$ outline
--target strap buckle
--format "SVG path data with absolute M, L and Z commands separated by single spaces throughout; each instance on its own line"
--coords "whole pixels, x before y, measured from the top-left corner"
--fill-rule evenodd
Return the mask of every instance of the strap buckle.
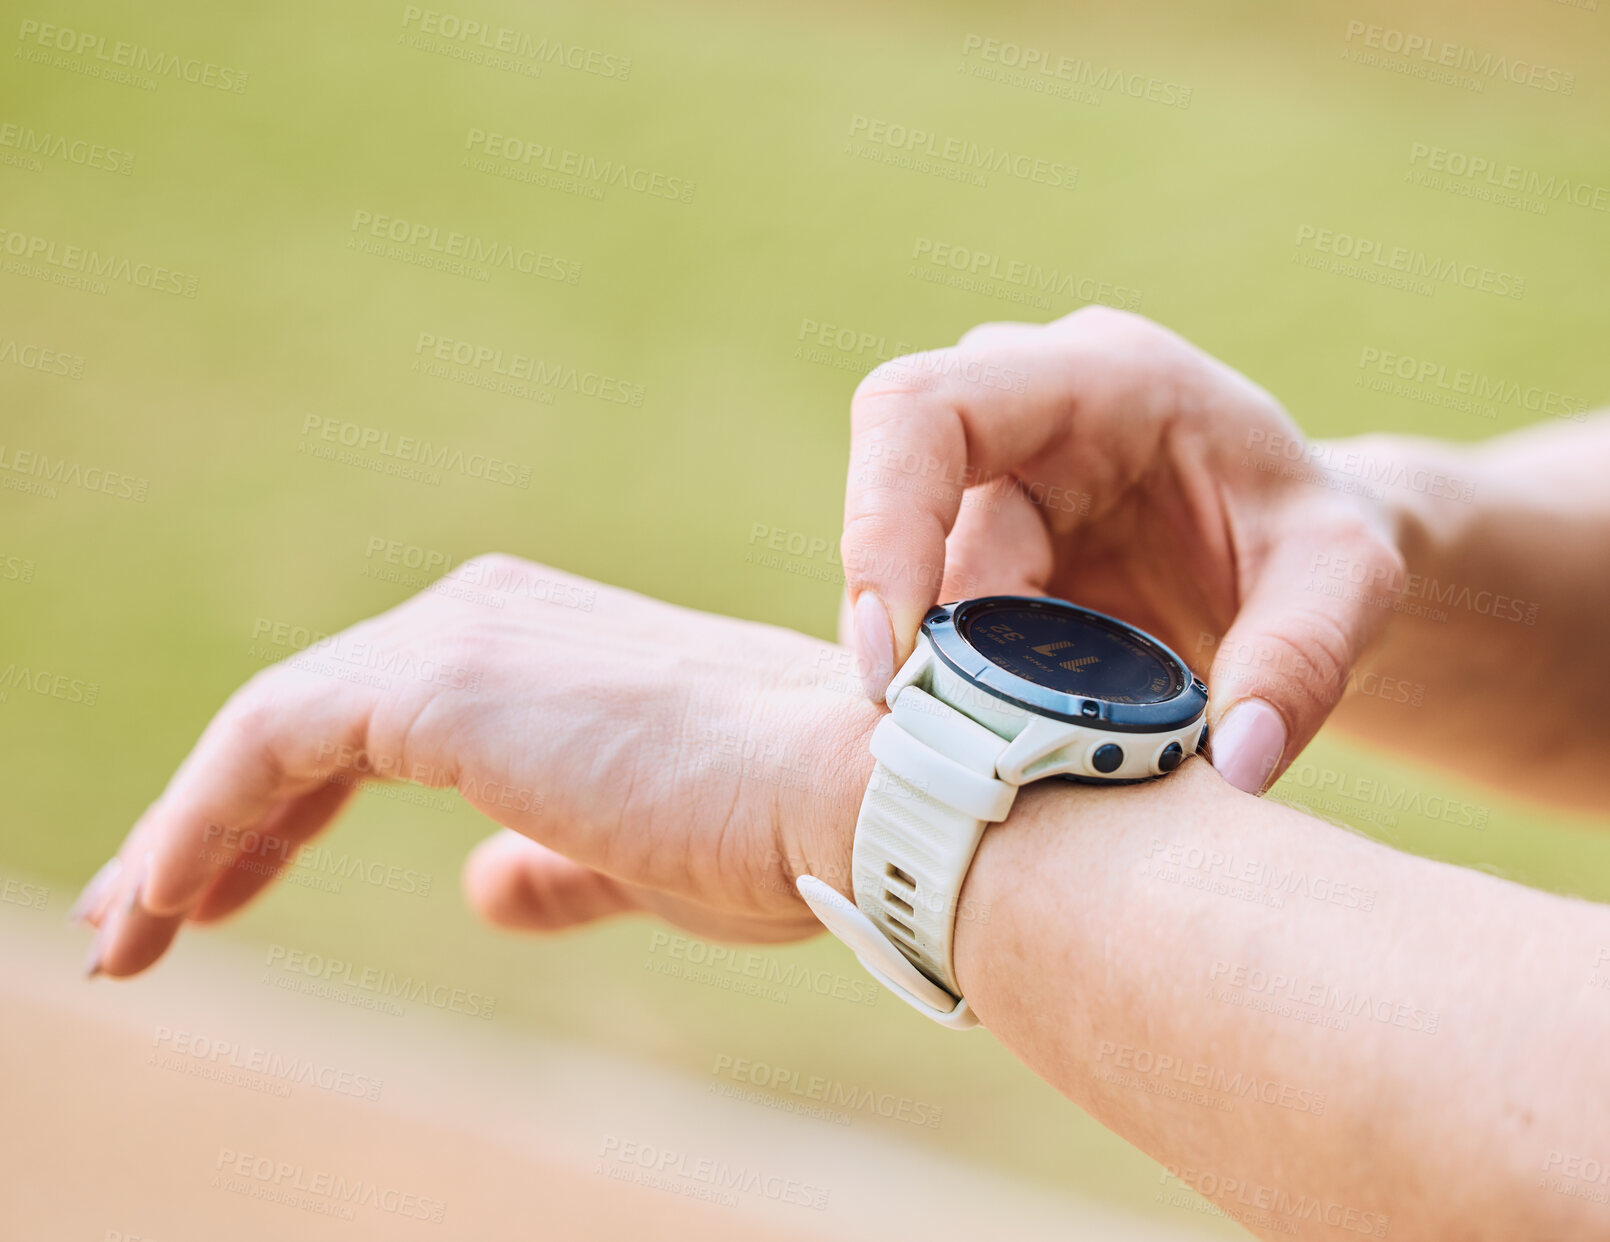
M 796 881 L 797 891 L 823 925 L 852 950 L 864 968 L 899 999 L 936 1023 L 953 1030 L 971 1029 L 980 1023 L 965 999 L 954 996 L 931 981 L 908 960 L 858 907 L 830 886 L 815 877 L 802 874 Z

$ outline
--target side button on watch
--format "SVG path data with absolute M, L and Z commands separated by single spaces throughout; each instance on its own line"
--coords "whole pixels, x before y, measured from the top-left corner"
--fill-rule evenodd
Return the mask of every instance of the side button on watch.
M 955 1030 L 977 1025 L 954 974 L 953 947 L 960 892 L 986 825 L 1007 819 L 1020 786 L 1051 777 L 1106 784 L 1146 781 L 1174 771 L 1206 742 L 1207 687 L 1173 651 L 1135 626 L 1064 601 L 1042 597 L 990 596 L 937 607 L 923 620 L 915 650 L 885 692 L 890 712 L 875 729 L 870 747 L 877 762 L 860 810 L 852 851 L 853 904 L 815 876 L 799 876 L 796 888 L 822 923 L 852 949 L 877 980 L 924 1015 Z

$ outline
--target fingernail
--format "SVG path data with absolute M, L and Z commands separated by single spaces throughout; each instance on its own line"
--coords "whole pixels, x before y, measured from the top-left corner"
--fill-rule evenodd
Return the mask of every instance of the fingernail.
M 883 702 L 888 685 L 894 676 L 894 652 L 892 630 L 888 612 L 882 600 L 872 591 L 864 591 L 855 602 L 854 621 L 859 670 L 866 696 L 873 702 Z
M 1286 743 L 1286 727 L 1278 712 L 1268 703 L 1259 699 L 1248 699 L 1234 705 L 1214 729 L 1211 749 L 1214 766 L 1228 783 L 1245 792 L 1259 795 L 1281 760 Z
M 108 955 L 108 951 L 116 942 L 139 900 L 150 866 L 151 856 L 147 855 L 145 861 L 122 901 L 113 913 L 105 919 L 97 931 L 84 964 L 84 975 L 86 979 L 92 979 L 102 973 L 102 965 Z
M 78 895 L 68 913 L 68 923 L 82 923 L 101 904 L 121 870 L 121 859 L 115 856 L 103 864 Z

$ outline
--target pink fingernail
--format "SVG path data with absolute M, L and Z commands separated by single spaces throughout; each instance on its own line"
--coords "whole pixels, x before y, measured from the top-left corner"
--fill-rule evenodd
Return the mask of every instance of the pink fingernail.
M 102 965 L 108 954 L 108 950 L 114 946 L 139 900 L 151 863 L 151 856 L 147 855 L 145 860 L 124 898 L 113 913 L 106 918 L 98 929 L 84 964 L 84 975 L 86 979 L 92 979 L 102 973 Z
M 1228 783 L 1245 792 L 1258 795 L 1270 780 L 1282 757 L 1287 740 L 1285 722 L 1271 705 L 1260 699 L 1247 699 L 1233 706 L 1213 731 L 1211 749 L 1214 766 Z
M 892 630 L 888 612 L 882 600 L 873 592 L 865 590 L 855 602 L 854 623 L 859 670 L 866 696 L 873 702 L 883 702 L 886 690 L 894 675 L 894 652 Z
M 101 866 L 76 898 L 68 914 L 68 922 L 81 923 L 91 918 L 93 912 L 97 910 L 121 870 L 121 858 L 114 856 Z

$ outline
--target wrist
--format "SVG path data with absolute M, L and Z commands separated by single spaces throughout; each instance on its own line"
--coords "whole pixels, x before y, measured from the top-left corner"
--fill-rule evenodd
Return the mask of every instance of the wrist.
M 791 895 L 798 876 L 811 874 L 853 900 L 851 862 L 856 824 L 860 806 L 874 767 L 869 739 L 886 710 L 865 700 L 849 652 L 837 648 L 835 663 L 848 663 L 849 676 L 824 676 L 807 685 L 785 686 L 775 694 L 783 735 L 792 739 L 803 759 L 797 768 L 810 775 L 806 787 L 779 796 L 773 819 L 776 858 L 780 861 L 783 881 Z
M 1474 454 L 1462 446 L 1425 438 L 1378 433 L 1320 443 L 1336 474 L 1368 485 L 1364 492 L 1380 524 L 1403 559 L 1405 576 L 1434 577 L 1458 543 L 1480 500 L 1483 487 L 1480 465 Z

